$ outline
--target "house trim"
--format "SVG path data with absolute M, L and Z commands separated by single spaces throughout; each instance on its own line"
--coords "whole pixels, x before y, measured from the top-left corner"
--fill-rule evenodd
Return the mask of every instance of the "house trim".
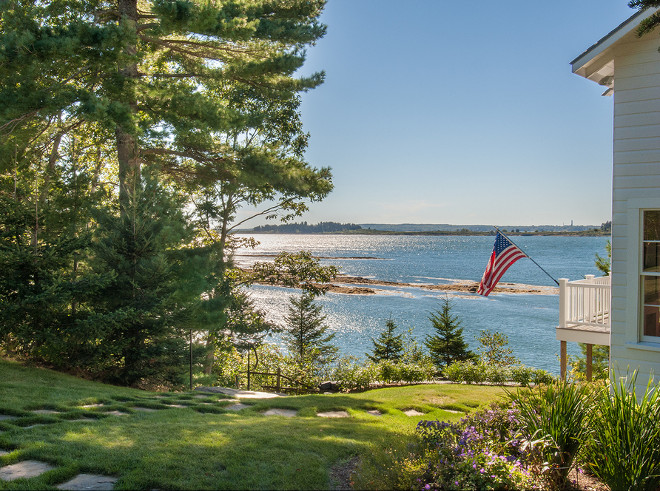
M 656 198 L 636 198 L 627 200 L 628 227 L 627 238 L 628 243 L 627 252 L 627 306 L 637 306 L 637 308 L 627 308 L 626 322 L 627 326 L 635 326 L 635 329 L 625 329 L 624 348 L 656 351 L 660 351 L 660 338 L 657 343 L 643 338 L 641 315 L 642 310 L 641 287 L 641 276 L 640 259 L 642 255 L 643 211 L 647 210 L 660 209 L 660 197 Z

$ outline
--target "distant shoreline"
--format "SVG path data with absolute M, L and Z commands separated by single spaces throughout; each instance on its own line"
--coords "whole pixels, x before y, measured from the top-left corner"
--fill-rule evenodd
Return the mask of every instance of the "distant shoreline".
M 240 234 L 261 235 L 378 235 L 401 236 L 493 236 L 497 233 L 494 231 L 485 232 L 477 231 L 390 231 L 367 229 L 357 231 L 353 230 L 331 232 L 288 232 L 244 230 L 236 232 Z M 514 232 L 502 231 L 508 236 L 554 236 L 577 237 L 611 237 L 611 232 L 598 231 L 592 230 L 587 230 L 583 231 L 549 231 L 527 232 Z

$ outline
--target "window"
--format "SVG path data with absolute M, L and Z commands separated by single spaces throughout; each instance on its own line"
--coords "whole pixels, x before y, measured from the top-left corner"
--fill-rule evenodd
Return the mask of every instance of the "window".
M 660 342 L 660 210 L 644 210 L 643 215 L 643 240 L 641 284 L 643 312 L 642 325 L 642 339 L 647 341 Z

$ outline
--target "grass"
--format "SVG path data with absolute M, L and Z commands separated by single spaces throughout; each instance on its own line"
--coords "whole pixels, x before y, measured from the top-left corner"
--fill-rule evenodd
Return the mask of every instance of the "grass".
M 238 412 L 225 409 L 239 401 L 222 401 L 226 396 L 215 394 L 200 398 L 198 393 L 156 393 L 100 384 L 42 369 L 26 367 L 0 359 L 0 414 L 16 417 L 0 421 L 0 449 L 10 453 L 0 456 L 0 467 L 28 459 L 44 461 L 56 468 L 35 478 L 0 483 L 0 489 L 50 489 L 82 472 L 118 477 L 116 489 L 326 489 L 335 486 L 330 477 L 331 469 L 357 456 L 362 463 L 361 468 L 375 470 L 379 464 L 378 455 L 406 440 L 420 419 L 458 420 L 466 412 L 503 395 L 500 388 L 453 385 L 426 385 L 381 389 L 355 394 L 313 395 L 260 400 L 243 400 L 249 407 Z M 295 409 L 298 417 L 263 416 L 262 412 L 271 408 Z M 351 417 L 342 419 L 318 418 L 316 412 L 346 409 Z M 402 412 L 408 408 L 423 412 L 424 416 L 408 417 Z M 35 409 L 57 410 L 57 414 L 34 414 Z M 108 416 L 110 410 L 125 412 L 128 416 Z M 154 412 L 137 411 L 136 406 L 158 409 Z M 366 413 L 373 409 L 380 410 L 382 417 Z M 170 408 L 166 404 L 181 404 L 186 408 Z M 104 404 L 84 409 L 81 405 Z

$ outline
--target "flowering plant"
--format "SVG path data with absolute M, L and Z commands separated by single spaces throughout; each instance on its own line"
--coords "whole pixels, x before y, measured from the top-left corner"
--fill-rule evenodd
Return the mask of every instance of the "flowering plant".
M 494 405 L 487 409 L 474 413 L 454 424 L 440 421 L 420 421 L 416 429 L 424 445 L 424 453 L 428 464 L 423 474 L 416 482 L 420 489 L 532 489 L 534 484 L 524 464 L 524 453 L 521 449 L 520 443 L 512 437 L 518 425 L 517 410 Z

